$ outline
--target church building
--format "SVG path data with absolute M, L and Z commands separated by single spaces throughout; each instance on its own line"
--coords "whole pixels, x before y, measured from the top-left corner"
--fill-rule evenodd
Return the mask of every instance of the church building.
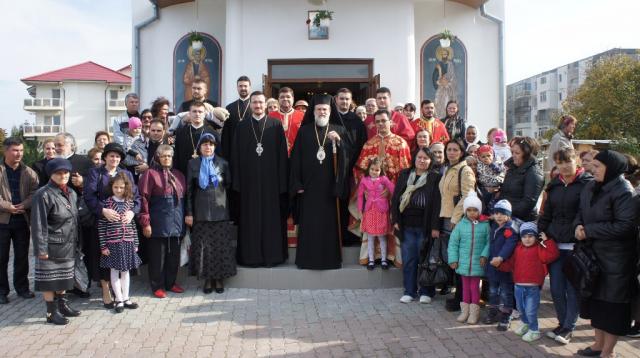
M 335 93 L 338 88 L 347 87 L 352 91 L 355 102 L 360 105 L 381 86 L 391 89 L 393 103 L 414 103 L 417 107 L 422 99 L 431 99 L 436 103 L 436 117 L 445 117 L 444 109 L 448 100 L 458 100 L 461 116 L 477 126 L 481 137 L 493 126 L 504 127 L 503 38 L 504 0 L 194 0 L 133 0 L 133 87 L 141 97 L 141 108 L 148 107 L 156 97 L 167 96 L 174 108 L 190 97 L 190 83 L 197 78 L 204 78 L 209 88 L 209 99 L 224 106 L 237 98 L 236 79 L 245 74 L 252 80 L 252 90 L 262 90 L 269 96 L 277 97 L 278 89 L 284 86 L 294 88 L 296 99 L 306 99 L 316 93 Z

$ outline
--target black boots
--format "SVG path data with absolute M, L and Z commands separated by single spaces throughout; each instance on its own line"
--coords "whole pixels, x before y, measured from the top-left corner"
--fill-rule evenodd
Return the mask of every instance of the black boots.
M 68 301 L 65 294 L 56 294 L 57 303 L 58 309 L 59 312 L 66 317 L 75 317 L 80 316 L 81 312 L 76 310 L 75 310 L 68 305 Z
M 56 325 L 65 325 L 69 323 L 69 320 L 63 316 L 59 311 L 57 305 L 55 301 L 50 302 L 46 302 L 47 309 L 46 322 L 48 323 L 52 323 Z

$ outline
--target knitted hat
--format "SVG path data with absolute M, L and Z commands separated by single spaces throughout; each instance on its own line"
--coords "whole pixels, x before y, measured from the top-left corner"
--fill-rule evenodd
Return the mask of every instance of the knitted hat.
M 526 222 L 520 225 L 520 236 L 523 237 L 527 235 L 531 235 L 536 236 L 538 235 L 538 231 L 537 224 L 534 222 Z
M 494 142 L 498 143 L 502 143 L 507 142 L 507 136 L 505 132 L 501 129 L 497 129 L 494 133 L 493 135 L 494 139 Z
M 479 156 L 485 153 L 491 153 L 493 156 L 493 148 L 490 146 L 485 144 L 481 146 L 480 147 L 477 152 L 478 157 Z
M 139 117 L 130 117 L 128 121 L 129 129 L 135 129 L 140 128 L 142 127 L 142 123 Z
M 494 207 L 494 213 L 501 213 L 505 215 L 510 216 L 512 215 L 512 208 L 511 203 L 507 200 L 504 200 L 504 199 L 497 202 Z
M 464 212 L 466 213 L 467 209 L 470 208 L 475 208 L 480 212 L 482 212 L 482 202 L 474 191 L 470 191 L 472 192 L 469 192 L 463 203 Z
M 54 173 L 60 171 L 66 171 L 71 172 L 72 170 L 72 166 L 69 160 L 62 158 L 55 158 L 50 160 L 46 163 L 45 170 L 47 175 L 50 176 Z

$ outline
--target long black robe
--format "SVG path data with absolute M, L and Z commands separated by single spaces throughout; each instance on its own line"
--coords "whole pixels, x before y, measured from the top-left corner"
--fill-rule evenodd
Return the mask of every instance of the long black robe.
M 286 237 L 287 187 L 288 173 L 287 146 L 283 127 L 279 120 L 264 116 L 259 122 L 252 118 L 239 122 L 236 128 L 231 152 L 233 183 L 234 190 L 240 193 L 240 214 L 237 256 L 239 264 L 247 266 L 273 266 L 283 262 L 287 259 Z M 256 152 L 257 143 L 256 136 L 260 140 L 263 126 L 262 145 L 263 151 L 260 157 Z
M 298 243 L 296 255 L 296 265 L 302 269 L 336 269 L 341 267 L 341 253 L 338 232 L 336 198 L 344 195 L 344 181 L 348 162 L 345 142 L 338 145 L 338 176 L 334 175 L 332 147 L 331 141 L 327 139 L 324 145 L 326 156 L 321 164 L 316 156 L 319 148 L 316 132 L 316 128 L 321 142 L 324 137 L 325 130 L 336 131 L 343 140 L 346 134 L 343 126 L 331 124 L 326 127 L 317 127 L 313 123 L 300 127 L 291 155 L 290 195 L 296 195 L 297 205 Z M 304 190 L 304 193 L 298 194 L 298 190 Z
M 196 129 L 189 125 L 183 126 L 176 131 L 175 138 L 175 149 L 173 167 L 180 171 L 186 178 L 187 169 L 189 160 L 193 159 L 192 155 L 197 146 L 198 141 L 203 133 L 209 133 L 213 134 L 219 144 L 220 142 L 220 136 L 210 124 L 206 123 L 200 128 Z M 219 154 L 220 150 L 219 151 L 220 146 L 216 145 L 216 154 Z
M 243 120 L 251 118 L 251 109 L 249 107 L 250 103 L 249 99 L 243 100 L 239 99 L 226 106 L 226 109 L 229 113 L 229 117 L 225 122 L 222 131 L 222 146 L 221 155 L 225 158 L 227 158 L 230 165 L 232 166 L 230 159 L 232 150 L 234 134 L 239 122 Z
M 225 122 L 222 130 L 221 141 L 221 155 L 227 160 L 232 171 L 234 166 L 233 159 L 231 156 L 235 131 L 239 122 L 251 118 L 250 101 L 248 97 L 246 100 L 237 99 L 237 100 L 227 105 L 226 108 L 229 113 L 229 117 Z M 235 222 L 238 226 L 240 223 L 240 202 L 241 204 L 240 194 L 232 188 L 227 193 L 229 200 L 229 212 L 231 220 Z
M 339 113 L 339 116 L 348 134 L 343 138 L 348 145 L 347 150 L 347 156 L 349 161 L 346 184 L 349 193 L 353 192 L 355 188 L 353 181 L 353 168 L 359 157 L 360 152 L 367 139 L 367 132 L 366 127 L 361 119 L 353 112 L 348 112 L 345 114 Z M 341 210 L 341 223 L 343 235 L 343 243 L 345 246 L 360 245 L 361 241 L 360 237 L 353 234 L 348 228 L 348 223 L 350 215 L 348 207 L 349 203 L 349 196 L 345 194 L 345 198 L 341 200 L 340 208 Z

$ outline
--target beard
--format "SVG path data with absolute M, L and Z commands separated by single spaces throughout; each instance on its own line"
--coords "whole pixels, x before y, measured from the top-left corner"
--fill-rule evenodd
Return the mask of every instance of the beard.
M 329 116 L 316 116 L 315 119 L 315 123 L 320 127 L 326 127 L 328 124 L 329 120 Z

